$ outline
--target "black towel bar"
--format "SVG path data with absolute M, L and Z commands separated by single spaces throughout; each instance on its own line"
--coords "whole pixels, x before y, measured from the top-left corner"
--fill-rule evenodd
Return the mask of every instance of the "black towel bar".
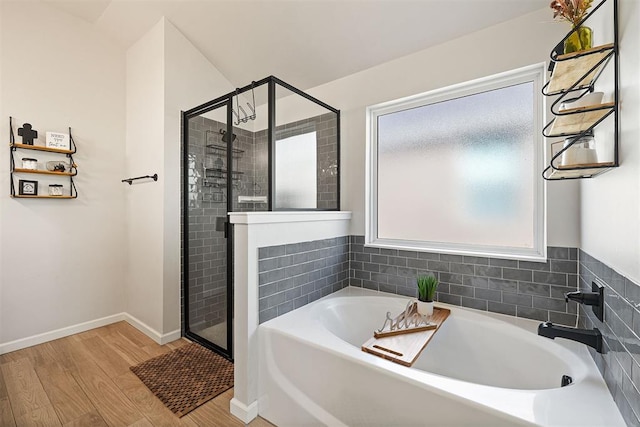
M 130 185 L 132 185 L 132 181 L 137 180 L 148 178 L 150 178 L 157 182 L 158 178 L 158 174 L 153 174 L 155 175 L 147 175 L 133 178 L 123 179 L 122 182 L 126 182 Z

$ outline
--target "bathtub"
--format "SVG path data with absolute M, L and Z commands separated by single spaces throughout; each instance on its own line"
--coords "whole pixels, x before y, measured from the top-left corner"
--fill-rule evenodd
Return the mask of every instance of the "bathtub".
M 386 312 L 398 313 L 406 307 L 407 298 L 355 288 L 346 288 L 329 296 L 260 325 L 258 334 L 260 353 L 259 378 L 259 414 L 279 427 L 296 426 L 481 426 L 625 426 L 624 422 L 606 386 L 585 346 L 561 339 L 551 340 L 536 335 L 538 322 L 498 315 L 436 303 L 451 310 L 451 314 L 411 368 L 406 367 L 361 351 L 361 346 L 384 321 Z M 572 376 L 573 384 L 560 387 L 563 374 Z

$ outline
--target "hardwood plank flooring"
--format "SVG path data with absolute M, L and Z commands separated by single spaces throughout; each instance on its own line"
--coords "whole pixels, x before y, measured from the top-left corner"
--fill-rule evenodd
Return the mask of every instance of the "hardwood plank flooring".
M 4 377 L 2 373 L 2 371 L 0 368 L 0 401 L 4 399 L 8 399 L 8 394 L 4 380 Z
M 15 426 L 15 422 L 13 414 L 10 403 L 8 398 L 2 398 L 0 401 L 0 426 L 7 427 L 11 427 Z
M 53 361 L 44 365 L 36 366 L 36 372 L 40 381 L 60 420 L 64 424 L 72 421 L 92 411 L 94 407 L 72 374 Z
M 112 347 L 112 343 L 107 344 L 100 336 L 82 340 L 81 344 L 84 348 L 86 354 L 90 354 L 98 366 L 111 378 L 113 378 L 128 372 L 131 365 Z
M 135 365 L 149 359 L 149 354 L 139 347 L 125 336 L 116 331 L 102 338 L 110 344 L 119 355 L 123 359 L 130 365 Z
M 82 348 L 79 353 L 74 355 L 74 362 L 76 369 L 73 375 L 80 386 L 95 408 L 109 426 L 125 426 L 134 423 L 144 417 L 118 388 L 112 381 L 110 377 L 101 367 L 99 363 L 91 358 L 91 354 L 87 353 Z
M 28 415 L 33 412 L 52 405 L 49 400 L 28 357 L 25 357 L 14 361 L 0 365 L 3 375 L 13 413 L 16 420 Z
M 67 423 L 63 424 L 63 427 L 108 427 L 108 426 L 103 419 L 95 409 L 90 412 L 86 413 L 79 417 Z
M 229 403 L 234 394 L 232 389 L 225 392 L 180 419 L 166 408 L 129 369 L 130 366 L 188 344 L 187 340 L 181 339 L 161 346 L 124 321 L 0 356 L 0 427 L 27 426 L 104 427 L 109 426 L 144 427 L 162 426 L 211 427 L 219 426 L 228 427 L 245 425 L 229 413 Z M 273 427 L 271 423 L 259 418 L 248 424 L 252 427 Z
M 28 427 L 35 426 L 53 427 L 54 426 L 62 426 L 52 405 L 49 405 L 36 409 L 16 418 L 16 425 Z
M 176 416 L 158 399 L 153 394 L 139 379 L 135 374 L 129 372 L 114 379 L 114 381 L 123 392 L 135 405 L 138 410 L 155 426 L 185 426 L 181 419 L 176 419 Z

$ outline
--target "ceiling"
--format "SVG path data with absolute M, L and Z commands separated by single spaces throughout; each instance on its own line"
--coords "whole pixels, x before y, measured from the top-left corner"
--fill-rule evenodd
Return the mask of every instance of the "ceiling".
M 354 73 L 542 8 L 548 5 L 548 0 L 277 0 L 174 0 L 170 1 L 136 0 L 42 0 L 49 4 L 87 21 L 126 47 L 130 46 L 164 16 L 182 32 L 234 86 L 239 87 L 269 75 L 274 75 L 304 90 Z

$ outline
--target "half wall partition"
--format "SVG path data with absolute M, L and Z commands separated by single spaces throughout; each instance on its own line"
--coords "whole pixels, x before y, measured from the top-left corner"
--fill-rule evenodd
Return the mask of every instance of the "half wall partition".
M 340 190 L 340 111 L 274 77 L 269 76 L 183 113 L 182 220 L 182 308 L 183 334 L 233 360 L 233 245 L 228 213 L 263 211 L 310 211 L 339 210 Z

